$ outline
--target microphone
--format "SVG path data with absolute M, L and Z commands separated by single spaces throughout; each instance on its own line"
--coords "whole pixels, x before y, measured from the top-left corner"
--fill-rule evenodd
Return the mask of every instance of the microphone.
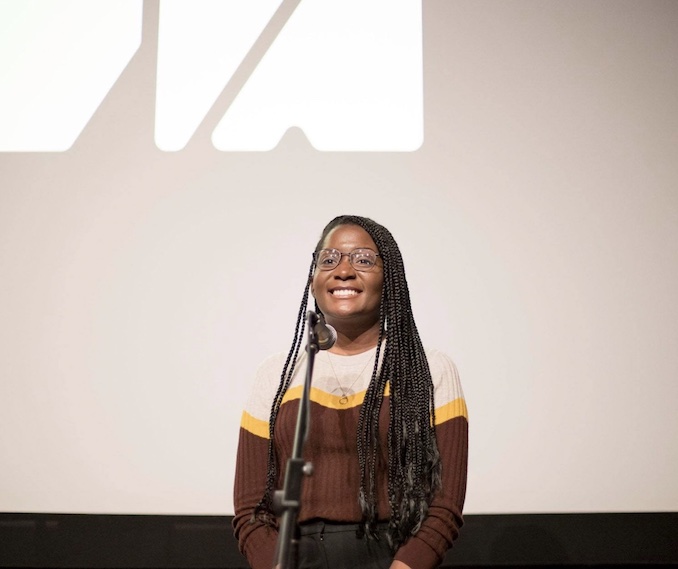
M 318 342 L 318 348 L 321 350 L 328 350 L 334 345 L 337 339 L 337 332 L 333 327 L 325 322 L 324 316 L 320 315 L 316 324 L 315 325 L 315 332 Z

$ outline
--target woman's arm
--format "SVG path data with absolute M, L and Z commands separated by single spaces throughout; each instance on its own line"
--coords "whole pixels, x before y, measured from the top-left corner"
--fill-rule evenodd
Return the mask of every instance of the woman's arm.
M 441 563 L 447 551 L 458 536 L 460 527 L 463 523 L 462 512 L 465 497 L 468 453 L 468 424 L 466 407 L 456 367 L 448 357 L 436 350 L 427 353 L 435 390 L 436 415 L 435 419 L 437 443 L 441 462 L 441 487 L 430 504 L 427 516 L 416 535 L 410 537 L 396 552 L 395 559 L 414 569 L 433 569 Z
M 236 465 L 234 493 L 235 516 L 233 520 L 234 533 L 240 549 L 253 569 L 271 569 L 277 540 L 277 528 L 254 518 L 254 510 L 265 493 L 268 467 L 269 418 L 272 401 L 276 392 L 282 365 L 280 353 L 264 361 L 257 371 L 252 391 L 241 420 Z
M 233 520 L 234 535 L 238 541 L 240 551 L 246 557 L 252 569 L 270 569 L 273 565 L 273 559 L 277 538 L 277 529 L 267 525 L 261 521 L 253 519 L 254 510 L 264 493 L 267 468 L 268 440 L 249 431 L 246 427 L 241 425 L 236 467 L 234 495 L 235 516 Z M 242 424 L 247 425 L 249 419 L 245 411 Z

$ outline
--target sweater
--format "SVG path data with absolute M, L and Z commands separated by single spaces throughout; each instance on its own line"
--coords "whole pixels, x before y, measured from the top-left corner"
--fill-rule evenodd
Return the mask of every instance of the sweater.
M 310 427 L 302 458 L 313 465 L 313 474 L 303 478 L 299 523 L 318 518 L 332 522 L 360 523 L 362 516 L 358 500 L 360 477 L 356 437 L 360 408 L 372 375 L 376 348 L 350 357 L 320 351 L 316 356 L 310 399 Z M 434 387 L 436 437 L 442 463 L 442 486 L 433 499 L 426 518 L 418 531 L 399 547 L 394 556 L 414 569 L 431 569 L 438 566 L 456 537 L 463 522 L 462 513 L 466 487 L 468 434 L 467 410 L 456 367 L 449 357 L 437 350 L 426 350 Z M 258 521 L 251 522 L 253 510 L 265 492 L 267 465 L 270 409 L 278 387 L 286 355 L 281 353 L 266 359 L 257 371 L 253 392 L 242 415 L 237 456 L 234 492 L 235 517 L 232 525 L 241 550 L 253 569 L 271 569 L 277 537 L 277 530 Z M 292 451 L 298 408 L 306 372 L 306 353 L 299 357 L 292 381 L 283 399 L 276 422 L 275 447 L 279 462 L 277 488 L 282 488 L 286 462 Z M 386 489 L 388 457 L 386 438 L 389 421 L 388 385 L 380 415 L 380 452 L 377 477 L 377 514 L 380 521 L 389 519 L 390 515 Z

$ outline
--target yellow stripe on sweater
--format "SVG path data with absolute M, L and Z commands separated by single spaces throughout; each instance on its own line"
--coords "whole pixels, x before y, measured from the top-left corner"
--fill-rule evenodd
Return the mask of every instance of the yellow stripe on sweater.
M 310 398 L 314 402 L 326 407 L 334 409 L 347 409 L 361 405 L 364 399 L 365 391 L 346 396 L 348 401 L 340 404 L 342 397 L 330 394 L 316 388 L 311 388 Z M 467 406 L 464 399 L 458 398 L 441 407 L 436 410 L 436 426 L 455 418 L 460 417 L 468 418 Z M 269 438 L 269 422 L 258 419 L 244 411 L 241 420 L 241 427 L 251 433 L 265 439 Z M 303 388 L 299 386 L 288 390 L 283 399 L 283 403 L 299 399 Z M 388 385 L 385 393 L 388 395 Z
M 465 417 L 468 421 L 468 413 L 465 400 L 461 398 L 458 398 L 435 410 L 435 421 L 437 426 L 449 420 L 459 417 Z
M 269 421 L 260 420 L 254 417 L 245 411 L 244 411 L 241 418 L 241 428 L 253 434 L 262 438 L 269 439 Z
M 339 402 L 344 397 L 331 394 L 316 388 L 311 387 L 310 400 L 323 406 L 334 409 L 346 409 L 361 405 L 363 403 L 366 392 L 365 390 L 357 393 L 345 396 L 349 400 L 343 404 Z M 465 417 L 468 421 L 468 412 L 464 398 L 458 398 L 436 409 L 436 424 L 440 424 L 457 417 Z M 303 391 L 303 386 L 297 386 L 288 390 L 283 399 L 282 403 L 300 399 Z M 389 396 L 390 392 L 389 385 L 387 382 L 384 395 Z

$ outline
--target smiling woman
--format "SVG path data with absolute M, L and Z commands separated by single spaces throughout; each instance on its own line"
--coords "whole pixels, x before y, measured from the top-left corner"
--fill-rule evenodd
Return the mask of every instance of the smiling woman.
M 383 285 L 383 264 L 379 258 L 376 245 L 368 233 L 358 225 L 341 224 L 331 229 L 321 243 L 324 248 L 316 252 L 316 270 L 312 280 L 311 290 L 319 309 L 325 317 L 327 322 L 337 330 L 338 337 L 334 352 L 346 355 L 360 353 L 376 345 L 379 334 L 379 318 Z
M 316 357 L 311 398 L 311 431 L 306 442 L 304 459 L 313 463 L 313 475 L 304 480 L 299 517 L 300 527 L 299 568 L 405 567 L 430 568 L 438 566 L 460 530 L 466 483 L 467 453 L 467 412 L 456 368 L 447 356 L 435 350 L 424 350 L 413 318 L 403 261 L 397 244 L 387 229 L 366 217 L 340 216 L 331 221 L 325 228 L 315 249 L 299 312 L 295 336 L 289 352 L 271 357 L 260 366 L 252 394 L 242 418 L 236 470 L 234 530 L 241 549 L 254 569 L 272 567 L 278 528 L 272 510 L 272 491 L 282 485 L 282 467 L 290 456 L 307 357 L 300 354 L 309 290 L 315 299 L 316 309 L 337 332 L 337 343 Z

